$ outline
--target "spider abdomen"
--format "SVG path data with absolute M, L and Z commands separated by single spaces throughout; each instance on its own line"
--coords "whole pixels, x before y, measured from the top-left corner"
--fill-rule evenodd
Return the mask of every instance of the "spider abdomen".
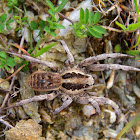
M 61 85 L 61 77 L 59 73 L 54 73 L 43 71 L 37 71 L 35 72 L 29 76 L 28 81 L 28 85 L 33 89 L 37 91 L 45 91 L 58 90 Z

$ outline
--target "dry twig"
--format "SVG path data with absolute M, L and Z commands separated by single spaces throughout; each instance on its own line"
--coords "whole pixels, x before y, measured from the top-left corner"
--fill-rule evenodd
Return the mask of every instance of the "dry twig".
M 13 128 L 13 126 L 8 123 L 8 122 L 2 119 L 7 116 L 5 115 L 0 117 L 0 122 L 4 124 L 10 128 Z

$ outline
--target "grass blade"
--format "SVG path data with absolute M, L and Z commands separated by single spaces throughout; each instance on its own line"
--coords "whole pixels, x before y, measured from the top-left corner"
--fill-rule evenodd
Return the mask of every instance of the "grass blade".
M 47 46 L 46 46 L 38 51 L 35 55 L 35 57 L 37 57 L 41 55 L 47 51 L 52 47 L 56 45 L 57 44 L 58 44 L 56 41 L 55 43 L 51 44 Z
M 137 0 L 134 0 L 134 3 L 137 14 L 139 14 L 139 10 L 137 2 Z
M 117 136 L 115 139 L 115 140 L 119 140 L 124 133 L 125 133 L 134 125 L 139 121 L 140 121 L 140 113 L 138 113 L 129 123 L 125 126 Z
M 63 0 L 59 6 L 58 7 L 56 11 L 56 12 L 60 12 L 66 4 L 68 1 L 69 0 Z

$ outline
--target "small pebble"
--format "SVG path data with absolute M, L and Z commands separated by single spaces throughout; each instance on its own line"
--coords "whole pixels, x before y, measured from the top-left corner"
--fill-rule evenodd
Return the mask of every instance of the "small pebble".
M 110 113 L 110 123 L 114 123 L 116 120 L 116 115 L 114 111 L 111 111 L 106 109 L 103 111 Z
M 106 129 L 108 130 L 104 130 L 103 133 L 106 138 L 114 138 L 118 135 L 116 131 L 112 129 Z
M 94 114 L 96 113 L 96 112 L 95 108 L 91 105 L 84 105 L 83 109 L 82 110 L 85 116 L 89 117 Z
M 139 99 L 140 97 L 140 89 L 137 85 L 133 85 L 133 90 L 135 94 Z
M 26 122 L 26 120 L 22 120 L 18 122 L 17 122 L 16 126 L 11 129 L 7 131 L 5 131 L 5 136 L 7 140 L 45 140 L 45 138 L 40 136 L 42 135 L 42 126 L 40 125 L 36 122 L 31 119 L 27 120 Z

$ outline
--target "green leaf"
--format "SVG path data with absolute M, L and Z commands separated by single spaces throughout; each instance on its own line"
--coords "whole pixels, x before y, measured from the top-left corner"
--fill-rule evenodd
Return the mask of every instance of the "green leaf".
M 29 17 L 24 17 L 23 16 L 22 21 L 26 21 L 28 18 Z
M 50 23 L 51 24 L 53 24 L 53 22 L 49 17 L 45 19 L 47 20 L 46 21 Z
M 14 20 L 13 19 L 9 19 L 6 23 L 7 24 L 9 24 L 13 22 Z
M 97 32 L 99 32 L 101 34 L 105 34 L 106 33 L 106 29 L 104 29 L 104 28 L 100 26 L 95 25 L 91 28 Z
M 49 29 L 47 25 L 44 29 L 45 32 L 50 32 L 50 27 Z
M 6 63 L 6 59 L 0 56 L 0 61 L 4 63 L 5 64 Z
M 121 49 L 120 44 L 117 44 L 115 47 L 115 52 L 118 53 L 122 50 Z
M 130 55 L 135 56 L 140 54 L 139 50 L 130 50 L 126 52 L 126 53 Z
M 134 3 L 137 14 L 139 14 L 139 8 L 137 2 L 137 0 L 134 0 Z
M 9 68 L 9 67 L 5 65 L 4 67 L 8 72 Z
M 3 68 L 5 64 L 5 62 L 4 64 L 1 60 L 0 63 L 0 68 Z
M 80 10 L 80 20 L 83 24 L 84 18 L 84 11 L 82 7 Z
M 50 9 L 54 12 L 55 12 L 55 8 L 53 4 L 50 0 L 45 0 Z
M 46 23 L 45 22 L 44 20 L 40 20 L 39 26 L 43 29 L 44 28 Z
M 22 69 L 23 72 L 29 71 L 29 70 L 28 66 L 29 62 L 24 60 L 24 61 L 19 63 L 18 66 L 19 67 L 20 67 L 25 64 L 25 65 Z
M 97 38 L 102 38 L 102 34 L 101 34 L 98 32 L 97 32 L 93 29 L 89 27 L 88 30 L 91 35 Z
M 86 7 L 84 18 L 84 24 L 87 24 L 88 23 L 89 15 L 89 11 Z
M 3 31 L 5 27 L 5 23 L 1 23 L 0 26 L 0 31 Z
M 13 16 L 14 19 L 17 20 L 21 19 L 21 17 L 19 16 Z
M 115 21 L 116 25 L 117 25 L 123 29 L 125 31 L 126 31 L 126 27 L 122 24 L 117 21 Z
M 128 46 L 128 44 L 126 40 L 124 40 L 125 46 L 129 47 Z
M 21 28 L 21 27 L 19 27 L 15 29 L 17 30 L 15 31 L 19 31 Z
M 98 23 L 99 19 L 100 21 L 101 14 L 98 12 L 97 11 L 94 15 L 94 16 L 93 20 L 94 24 Z
M 89 25 L 91 25 L 93 24 L 94 16 L 94 12 L 92 11 L 90 12 L 89 13 L 89 21 L 88 19 Z
M 16 20 L 17 23 L 21 24 L 21 20 Z
M 54 32 L 50 32 L 48 33 L 54 37 L 56 37 L 56 33 Z
M 14 67 L 16 63 L 14 59 L 10 57 L 7 57 L 6 62 L 7 60 L 6 64 L 11 67 Z
M 0 68 L 1 68 L 5 67 L 1 65 L 1 61 L 0 63 Z
M 127 28 L 127 30 L 132 31 L 140 27 L 140 22 L 138 23 L 130 24 Z
M 50 9 L 49 8 L 48 12 L 52 17 L 53 20 L 56 21 L 56 16 L 55 12 L 54 12 Z
M 0 20 L 2 23 L 6 21 L 7 17 L 7 14 L 3 14 L 0 16 Z
M 140 44 L 140 33 L 139 35 L 136 43 L 133 47 L 134 48 Z
M 3 67 L 4 67 L 5 63 L 6 63 L 5 58 L 3 61 L 0 57 L 0 66 Z
M 57 44 L 59 43 L 56 42 L 52 44 L 51 44 L 47 46 L 46 46 L 38 51 L 35 55 L 35 57 L 37 57 L 43 54 L 44 53 Z
M 7 55 L 5 52 L 1 51 L 0 54 L 0 56 L 6 59 Z
M 27 25 L 29 23 L 25 22 L 22 22 L 22 25 Z
M 38 29 L 38 25 L 37 22 L 33 21 L 31 21 L 30 26 L 32 30 Z
M 60 12 L 66 4 L 68 1 L 69 0 L 63 0 L 59 6 L 58 7 L 56 11 L 56 12 Z
M 7 25 L 7 28 L 11 30 L 12 29 L 11 26 Z
M 18 0 L 8 0 L 7 4 L 9 7 L 18 6 Z
M 64 29 L 66 28 L 62 25 L 57 23 L 54 23 L 54 26 L 51 28 L 56 29 Z

